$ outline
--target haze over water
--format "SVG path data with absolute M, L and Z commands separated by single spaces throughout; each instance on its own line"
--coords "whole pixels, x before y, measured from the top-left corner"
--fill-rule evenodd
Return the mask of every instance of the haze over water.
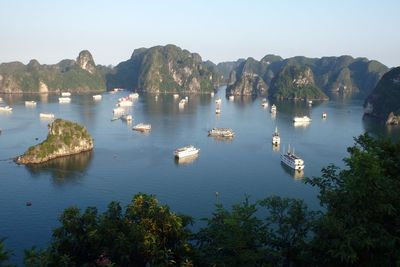
M 275 117 L 261 106 L 261 98 L 242 97 L 229 102 L 222 88 L 213 98 L 209 95 L 190 95 L 188 104 L 180 110 L 177 101 L 172 95 L 159 95 L 156 101 L 155 95 L 142 95 L 129 110 L 135 120 L 130 125 L 120 120 L 111 121 L 112 113 L 118 98 L 130 94 L 126 91 L 113 94 L 104 93 L 101 101 L 93 101 L 92 95 L 73 95 L 71 104 L 59 104 L 56 95 L 26 95 L 2 96 L 6 103 L 14 108 L 12 113 L 0 113 L 0 174 L 0 236 L 9 237 L 6 241 L 7 247 L 14 249 L 17 257 L 21 257 L 22 250 L 35 245 L 42 247 L 49 241 L 52 229 L 58 225 L 57 218 L 65 208 L 74 205 L 79 207 L 96 206 L 102 211 L 110 201 L 116 200 L 127 204 L 137 192 L 155 194 L 161 203 L 169 205 L 174 211 L 194 216 L 200 226 L 199 219 L 210 215 L 217 200 L 227 206 L 242 200 L 247 193 L 254 200 L 274 194 L 304 199 L 311 208 L 318 208 L 317 191 L 310 186 L 303 184 L 300 177 L 283 167 L 280 162 L 280 151 L 272 148 L 271 136 L 276 126 L 281 134 L 281 150 L 290 144 L 298 155 L 306 161 L 304 176 L 318 176 L 322 167 L 332 163 L 343 167 L 342 158 L 347 157 L 346 148 L 354 143 L 352 139 L 367 130 L 380 134 L 399 134 L 390 132 L 382 125 L 362 122 L 362 101 L 349 99 L 314 102 L 311 108 L 305 101 L 293 102 L 268 102 L 277 104 L 278 111 Z M 46 164 L 30 167 L 15 164 L 10 158 L 21 154 L 30 146 L 38 143 L 46 138 L 48 121 L 39 119 L 40 112 L 52 112 L 58 117 L 84 124 L 94 139 L 95 147 L 93 151 L 52 161 Z M 200 155 L 191 162 L 177 162 L 173 157 L 174 149 L 191 144 L 200 148 Z M 207 131 L 213 127 L 230 127 L 236 132 L 235 138 L 229 141 L 217 140 L 207 136 Z M 132 125 L 140 122 L 151 123 L 152 131 L 146 134 L 132 131 Z M 295 115 L 309 115 L 312 119 L 311 124 L 295 127 L 292 120 Z M 215 115 L 215 100 L 218 96 L 222 98 L 221 115 Z M 24 100 L 36 100 L 39 104 L 34 108 L 24 107 Z M 321 119 L 322 112 L 327 112 L 328 116 L 326 120 Z M 31 201 L 33 206 L 26 206 L 26 201 Z

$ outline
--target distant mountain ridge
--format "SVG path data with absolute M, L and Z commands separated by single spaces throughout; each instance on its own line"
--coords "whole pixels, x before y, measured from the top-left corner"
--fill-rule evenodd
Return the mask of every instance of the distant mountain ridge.
M 107 70 L 107 67 L 96 66 L 92 56 L 88 50 L 82 50 L 76 60 L 71 60 L 65 59 L 54 65 L 41 65 L 38 61 L 33 59 L 26 65 L 19 62 L 4 63 L 0 64 L 0 93 L 50 93 L 63 91 L 78 92 L 103 91 L 106 89 L 104 76 Z

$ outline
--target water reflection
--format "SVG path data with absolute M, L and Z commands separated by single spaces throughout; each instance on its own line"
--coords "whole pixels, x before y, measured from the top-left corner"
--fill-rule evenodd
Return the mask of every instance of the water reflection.
M 300 170 L 295 170 L 289 167 L 281 162 L 281 166 L 287 174 L 288 174 L 296 180 L 299 180 L 303 178 L 304 176 L 304 172 L 303 170 L 299 171 Z
M 87 151 L 79 154 L 57 158 L 49 161 L 45 163 L 39 164 L 25 165 L 27 169 L 31 174 L 33 176 L 39 176 L 45 173 L 47 173 L 51 175 L 55 184 L 61 185 L 67 183 L 74 182 L 78 180 L 84 175 L 91 162 L 93 154 L 92 151 Z
M 194 155 L 181 158 L 174 157 L 174 160 L 175 164 L 180 165 L 186 165 L 191 164 L 198 158 L 198 154 Z
M 293 123 L 295 128 L 301 128 L 299 127 L 305 128 L 309 126 L 310 124 L 310 122 L 305 122 L 305 121 L 303 122 L 295 122 Z
M 280 145 L 279 144 L 277 145 L 272 144 L 272 150 L 275 152 L 279 152 L 280 150 Z

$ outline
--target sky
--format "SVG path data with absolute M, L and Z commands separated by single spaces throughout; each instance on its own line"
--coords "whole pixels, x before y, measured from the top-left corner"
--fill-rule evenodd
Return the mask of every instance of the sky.
M 259 60 L 267 54 L 276 54 L 285 58 L 299 55 L 313 57 L 348 55 L 377 60 L 390 67 L 400 66 L 400 1 L 396 0 L 275 0 L 158 0 L 137 1 L 133 0 L 1 0 L 0 32 L 0 62 L 20 61 L 27 64 L 31 58 L 37 59 L 40 63 L 54 64 L 65 58 L 75 59 L 81 50 L 87 49 L 91 52 L 97 64 L 108 65 L 115 65 L 122 61 L 129 59 L 134 49 L 159 45 L 174 44 L 189 51 L 199 53 L 204 60 L 210 60 L 215 63 L 251 57 Z

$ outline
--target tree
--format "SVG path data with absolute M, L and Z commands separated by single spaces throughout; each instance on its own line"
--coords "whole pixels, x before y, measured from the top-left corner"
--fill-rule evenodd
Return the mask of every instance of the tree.
M 320 189 L 319 197 L 321 204 L 327 210 L 317 223 L 316 234 L 313 244 L 314 255 L 318 255 L 320 264 L 326 266 L 399 266 L 400 260 L 400 143 L 394 144 L 388 140 L 374 139 L 365 134 L 355 139 L 355 146 L 348 148 L 350 156 L 344 160 L 347 168 L 339 171 L 337 167 L 331 165 L 323 169 L 321 177 L 315 177 L 306 181 Z
M 7 264 L 7 262 L 10 258 L 12 254 L 12 251 L 5 248 L 4 242 L 5 238 L 0 238 L 0 266 L 8 267 L 12 267 L 15 265 Z

